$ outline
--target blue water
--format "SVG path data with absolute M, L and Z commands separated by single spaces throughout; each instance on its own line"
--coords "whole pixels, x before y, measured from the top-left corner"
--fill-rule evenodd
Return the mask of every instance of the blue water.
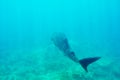
M 23 59 L 24 55 L 30 55 L 34 54 L 35 51 L 42 50 L 53 44 L 51 40 L 51 35 L 55 32 L 61 32 L 65 33 L 69 40 L 73 48 L 77 52 L 80 57 L 80 58 L 92 56 L 100 56 L 105 57 L 109 55 L 110 59 L 114 59 L 116 64 L 120 62 L 117 62 L 120 57 L 120 5 L 120 1 L 118 0 L 0 0 L 0 63 L 1 67 L 3 65 L 7 66 L 15 63 L 14 62 L 14 61 L 17 63 L 22 60 L 26 64 L 27 64 Z M 30 65 L 34 64 L 34 62 L 37 64 L 37 62 L 35 62 L 40 60 L 32 61 L 31 59 L 30 61 Z M 55 55 L 50 51 L 54 50 L 50 48 L 48 52 L 52 55 Z M 120 76 L 120 73 L 116 73 L 118 80 L 120 79 L 119 74 Z M 2 79 L 3 75 L 1 75 L 2 73 L 0 75 L 1 80 L 6 80 L 5 79 L 5 75 L 3 79 Z M 19 56 L 20 54 L 20 59 L 16 59 L 15 56 Z M 39 56 L 43 54 L 41 51 L 40 53 L 36 55 L 40 55 Z M 111 77 L 110 79 L 116 79 L 112 77 Z M 11 78 L 8 78 L 8 80 L 11 80 Z M 11 63 L 11 59 L 12 61 L 13 63 Z M 30 79 L 26 79 L 24 80 L 28 80 Z M 42 80 L 46 80 L 48 79 L 44 79 Z M 24 59 L 27 60 L 27 58 Z M 7 70 L 6 67 L 5 70 Z

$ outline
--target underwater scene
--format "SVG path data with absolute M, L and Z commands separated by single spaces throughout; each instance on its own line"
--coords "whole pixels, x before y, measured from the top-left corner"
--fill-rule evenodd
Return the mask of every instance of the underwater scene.
M 0 80 L 120 80 L 120 0 L 0 0 Z

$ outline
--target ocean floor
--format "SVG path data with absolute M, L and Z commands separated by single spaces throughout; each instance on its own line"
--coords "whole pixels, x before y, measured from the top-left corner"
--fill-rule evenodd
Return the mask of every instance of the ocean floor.
M 89 66 L 88 69 L 89 72 L 85 72 L 81 66 L 79 64 L 75 63 L 69 59 L 64 55 L 56 48 L 52 46 L 50 46 L 47 48 L 35 50 L 28 52 L 23 52 L 18 50 L 11 52 L 11 54 L 4 59 L 5 58 L 0 59 L 0 80 L 120 80 L 120 65 L 117 60 L 112 60 L 112 59 L 106 56 L 102 58 L 98 61 Z

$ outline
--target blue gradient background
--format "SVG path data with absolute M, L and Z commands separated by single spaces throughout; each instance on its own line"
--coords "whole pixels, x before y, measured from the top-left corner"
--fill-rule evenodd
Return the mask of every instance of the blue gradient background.
M 52 43 L 50 39 L 53 32 L 62 32 L 66 34 L 68 38 L 86 50 L 88 50 L 88 53 L 92 53 L 92 52 L 98 55 L 104 54 L 104 50 L 107 50 L 108 52 L 106 55 L 112 56 L 115 59 L 119 59 L 120 55 L 120 0 L 0 0 L 0 52 L 1 58 L 9 57 L 6 55 L 17 55 L 17 53 L 11 53 L 11 52 L 19 50 L 24 52 L 25 51 L 29 51 L 37 49 L 46 47 Z
M 119 7 L 120 1 L 118 0 L 43 0 L 45 1 L 37 0 L 0 0 L 0 51 L 6 51 L 20 48 L 26 50 L 24 49 L 34 48 L 38 46 L 42 46 L 44 45 L 46 46 L 49 40 L 51 33 L 59 31 L 59 32 L 63 32 L 69 35 L 74 39 L 85 42 L 92 43 L 99 45 L 105 46 L 110 48 L 113 51 L 109 54 L 119 54 L 119 50 L 120 46 L 119 47 L 120 41 L 120 36 L 119 38 L 120 32 L 120 27 L 119 29 L 120 23 L 120 5 Z

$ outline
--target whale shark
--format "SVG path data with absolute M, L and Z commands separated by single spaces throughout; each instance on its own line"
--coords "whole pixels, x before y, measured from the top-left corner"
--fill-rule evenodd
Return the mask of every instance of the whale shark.
M 75 62 L 80 64 L 85 71 L 88 72 L 88 68 L 87 70 L 88 65 L 96 61 L 102 57 L 94 57 L 84 58 L 79 60 L 76 56 L 74 51 L 72 51 L 72 50 L 69 43 L 67 38 L 65 34 L 63 33 L 54 33 L 51 39 L 52 40 L 54 45 L 61 51 L 62 51 L 64 55 L 65 55 L 70 59 Z

